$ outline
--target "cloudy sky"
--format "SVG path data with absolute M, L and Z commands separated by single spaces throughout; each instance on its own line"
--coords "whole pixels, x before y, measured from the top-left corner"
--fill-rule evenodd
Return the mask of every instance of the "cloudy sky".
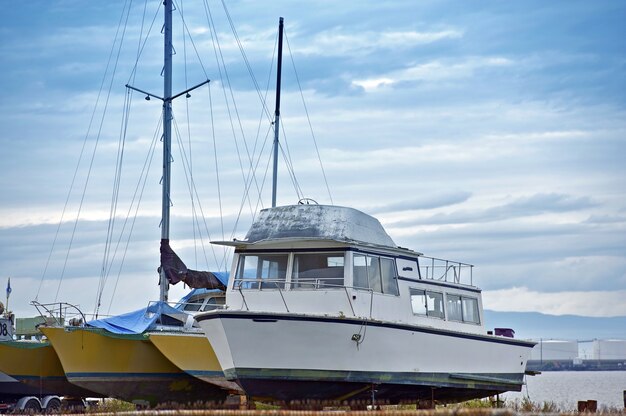
M 626 316 L 626 3 L 618 1 L 340 1 L 225 1 L 239 40 L 237 44 L 221 2 L 179 2 L 175 18 L 175 92 L 211 78 L 211 83 L 174 102 L 176 125 L 173 174 L 172 243 L 190 267 L 224 269 L 224 252 L 211 250 L 206 241 L 243 237 L 254 213 L 271 202 L 268 167 L 271 125 L 260 99 L 266 96 L 268 113 L 273 113 L 274 58 L 278 17 L 285 16 L 287 37 L 282 95 L 283 151 L 290 159 L 300 191 L 296 192 L 283 157 L 280 168 L 278 204 L 292 204 L 302 197 L 357 208 L 378 217 L 397 244 L 433 256 L 475 264 L 474 282 L 483 289 L 486 309 L 600 316 Z M 160 14 L 158 1 L 125 3 L 63 0 L 16 2 L 4 9 L 0 31 L 1 99 L 0 287 L 11 277 L 11 306 L 19 315 L 32 315 L 31 300 L 72 302 L 91 313 L 102 286 L 101 313 L 117 313 L 137 308 L 158 297 L 157 277 L 160 206 L 159 101 L 126 94 L 125 83 L 162 96 Z M 115 222 L 107 238 L 120 137 L 124 143 Z M 193 226 L 189 184 L 194 182 L 194 208 L 206 218 Z M 246 186 L 250 164 L 256 167 L 255 181 Z M 326 186 L 313 138 L 320 153 L 330 194 Z M 182 295 L 184 288 L 174 287 L 172 298 Z M 239 45 L 245 50 L 248 67 L 241 56 Z M 125 112 L 124 96 L 132 99 Z

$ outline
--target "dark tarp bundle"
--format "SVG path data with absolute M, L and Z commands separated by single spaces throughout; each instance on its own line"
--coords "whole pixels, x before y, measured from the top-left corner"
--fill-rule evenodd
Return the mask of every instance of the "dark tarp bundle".
M 166 276 L 170 284 L 174 285 L 181 281 L 193 288 L 201 288 L 226 290 L 225 284 L 214 273 L 206 271 L 199 271 L 188 269 L 183 262 L 170 247 L 168 239 L 161 239 L 160 254 L 161 265 L 159 271 Z

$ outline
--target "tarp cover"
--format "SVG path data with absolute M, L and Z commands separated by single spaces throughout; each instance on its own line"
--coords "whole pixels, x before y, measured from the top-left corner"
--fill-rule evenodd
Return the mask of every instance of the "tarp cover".
M 193 288 L 200 288 L 226 290 L 226 284 L 215 273 L 207 271 L 199 271 L 188 269 L 184 263 L 171 248 L 167 239 L 162 239 L 160 247 L 160 257 L 161 263 L 160 270 L 166 277 L 170 284 L 174 285 L 181 281 Z
M 177 315 L 186 314 L 164 302 L 155 302 L 145 308 L 124 314 L 103 319 L 95 320 L 86 323 L 87 326 L 105 329 L 110 332 L 117 334 L 140 334 L 154 326 L 160 318 L 162 314 Z
M 267 208 L 261 211 L 257 219 L 252 225 L 244 241 L 248 243 L 285 238 L 322 239 L 350 242 L 354 241 L 390 247 L 397 247 L 377 219 L 353 208 L 336 206 L 320 205 L 308 205 L 304 204 Z

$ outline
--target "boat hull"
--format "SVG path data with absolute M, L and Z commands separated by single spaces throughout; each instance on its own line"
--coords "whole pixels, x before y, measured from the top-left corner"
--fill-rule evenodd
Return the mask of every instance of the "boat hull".
M 240 386 L 233 382 L 226 380 L 221 367 L 213 349 L 203 333 L 193 334 L 183 333 L 152 332 L 148 334 L 150 342 L 170 361 L 186 373 L 206 382 L 227 390 L 230 392 L 238 394 L 242 393 Z
M 41 331 L 47 336 L 58 355 L 69 381 L 79 386 L 99 393 L 105 396 L 117 398 L 126 401 L 153 406 L 160 403 L 220 402 L 225 398 L 226 392 L 187 374 L 173 364 L 143 335 L 116 335 L 100 329 L 84 328 L 74 328 L 42 327 Z
M 339 317 L 227 311 L 218 311 L 196 317 L 213 347 L 228 380 L 235 380 L 248 394 L 257 399 L 271 401 L 315 400 L 333 402 L 370 399 L 373 389 L 377 400 L 393 403 L 433 399 L 451 402 L 487 396 L 510 390 L 521 390 L 526 362 L 534 343 L 476 334 L 462 333 L 432 328 Z
M 8 341 L 0 343 L 0 371 L 14 379 L 24 386 L 19 394 L 32 394 L 39 395 L 50 394 L 75 397 L 99 397 L 97 393 L 80 387 L 69 382 L 66 377 L 60 361 L 52 346 L 48 343 L 41 342 Z M 7 387 L 13 390 L 21 388 L 12 383 Z

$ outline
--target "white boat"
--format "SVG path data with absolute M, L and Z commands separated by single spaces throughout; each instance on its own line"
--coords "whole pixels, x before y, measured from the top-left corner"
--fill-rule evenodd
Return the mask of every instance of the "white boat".
M 489 396 L 512 390 L 521 391 L 527 361 L 534 343 L 488 333 L 484 324 L 481 290 L 472 284 L 472 265 L 432 258 L 396 245 L 376 219 L 352 208 L 318 205 L 294 205 L 263 209 L 244 240 L 216 243 L 236 247 L 225 307 L 195 316 L 212 346 L 227 379 L 238 383 L 247 394 L 258 400 L 291 402 L 305 400 L 336 402 L 372 400 L 391 403 L 431 400 L 450 402 Z

